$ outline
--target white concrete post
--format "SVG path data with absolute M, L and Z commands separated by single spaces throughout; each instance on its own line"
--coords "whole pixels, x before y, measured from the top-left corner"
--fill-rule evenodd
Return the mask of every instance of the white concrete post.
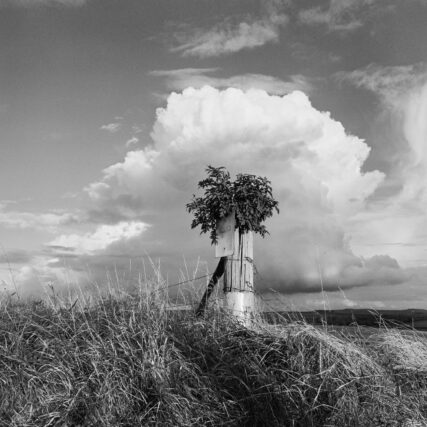
M 224 281 L 224 307 L 245 324 L 248 325 L 251 321 L 253 317 L 255 309 L 255 297 L 253 283 L 254 272 L 253 259 L 253 232 L 241 233 L 237 228 L 234 233 L 234 253 L 228 256 L 225 270 Z

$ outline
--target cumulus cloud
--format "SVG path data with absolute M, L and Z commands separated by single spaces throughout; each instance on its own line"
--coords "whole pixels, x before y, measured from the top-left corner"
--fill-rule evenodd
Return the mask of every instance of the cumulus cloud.
M 61 235 L 52 241 L 49 246 L 53 247 L 58 251 L 62 250 L 71 253 L 80 255 L 93 254 L 100 251 L 104 251 L 113 244 L 123 240 L 128 240 L 140 236 L 147 228 L 147 224 L 140 222 L 127 222 L 123 221 L 113 225 L 102 225 L 97 228 L 95 232 L 82 235 L 78 234 Z
M 129 259 L 135 257 L 138 243 L 149 228 L 145 223 L 133 221 L 123 221 L 113 225 L 99 225 L 93 232 L 66 234 L 60 235 L 45 245 L 44 250 L 37 253 L 31 253 L 20 251 L 10 251 L 0 254 L 0 265 L 7 263 L 7 269 L 3 274 L 7 292 L 13 292 L 17 290 L 21 297 L 39 297 L 52 292 L 52 286 L 56 293 L 74 293 L 95 283 L 101 287 L 112 284 L 112 276 L 117 280 L 118 271 L 129 270 Z M 120 283 L 121 287 L 125 286 L 124 280 Z M 139 257 L 146 256 L 142 252 Z M 123 279 L 122 273 L 119 278 Z
M 288 18 L 285 14 L 281 13 L 278 6 L 278 2 L 268 2 L 266 8 L 264 15 L 260 18 L 253 18 L 238 22 L 231 19 L 227 19 L 208 30 L 200 28 L 190 32 L 178 33 L 175 36 L 179 44 L 170 50 L 173 52 L 180 52 L 183 56 L 212 57 L 234 53 L 246 49 L 253 49 L 264 45 L 268 43 L 276 43 L 279 39 L 280 29 L 287 24 Z
M 40 213 L 26 212 L 11 210 L 6 208 L 6 204 L 0 202 L 0 225 L 8 228 L 33 229 L 40 229 L 55 232 L 59 226 L 73 223 L 77 221 L 76 215 L 66 212 L 52 212 Z
M 167 86 L 169 90 L 181 91 L 188 87 L 193 87 L 199 89 L 206 85 L 221 89 L 231 87 L 244 90 L 253 89 L 260 89 L 265 91 L 270 94 L 283 95 L 291 92 L 295 90 L 300 90 L 308 94 L 312 89 L 312 85 L 307 77 L 300 75 L 293 75 L 287 82 L 272 76 L 260 74 L 246 74 L 227 77 L 216 77 L 211 75 L 219 70 L 216 68 L 184 68 L 186 69 L 162 70 L 156 70 L 149 73 L 153 76 L 164 78 Z
M 394 160 L 392 174 L 398 185 L 398 192 L 391 198 L 379 201 L 371 206 L 369 212 L 361 212 L 353 220 L 353 244 L 366 252 L 383 251 L 398 257 L 406 265 L 410 265 L 411 260 L 419 266 L 425 265 L 425 252 L 427 248 L 427 237 L 424 232 L 427 226 L 427 153 L 425 141 L 427 140 L 427 68 L 425 63 L 406 66 L 383 67 L 376 65 L 371 65 L 366 68 L 347 73 L 341 73 L 337 76 L 342 81 L 369 90 L 378 95 L 382 107 L 381 114 L 387 115 L 393 131 L 392 135 L 397 141 L 397 154 Z M 363 229 L 358 225 L 362 221 L 367 225 Z
M 80 268 L 69 268 L 63 260 L 46 256 L 36 256 L 27 264 L 22 266 L 13 273 L 13 281 L 16 285 L 16 287 L 9 282 L 6 291 L 12 292 L 17 291 L 20 297 L 34 297 L 39 298 L 53 293 L 51 292 L 59 293 L 78 292 L 80 286 L 87 284 L 87 280 L 88 274 Z
M 197 182 L 205 176 L 205 168 L 208 164 L 225 166 L 234 174 L 243 172 L 266 176 L 272 181 L 273 191 L 280 204 L 281 212 L 265 224 L 272 234 L 265 239 L 255 239 L 255 261 L 258 271 L 256 287 L 263 292 L 279 291 L 301 304 L 323 305 L 321 287 L 334 304 L 352 306 L 380 306 L 387 299 L 383 296 L 386 285 L 390 295 L 405 288 L 420 291 L 420 272 L 400 267 L 400 253 L 378 247 L 361 246 L 359 242 L 388 241 L 392 248 L 402 248 L 404 244 L 415 241 L 408 233 L 404 209 L 399 223 L 393 209 L 385 216 L 389 203 L 380 208 L 371 202 L 372 196 L 385 178 L 380 171 L 364 171 L 364 164 L 371 150 L 363 140 L 347 133 L 342 125 L 331 117 L 329 113 L 316 110 L 304 93 L 297 91 L 281 96 L 273 95 L 261 90 L 219 89 L 207 86 L 199 89 L 191 88 L 170 95 L 164 108 L 159 108 L 151 135 L 152 143 L 128 152 L 123 160 L 104 169 L 102 177 L 85 188 L 90 204 L 87 214 L 94 228 L 90 231 L 64 234 L 47 244 L 45 260 L 33 260 L 24 275 L 29 287 L 31 274 L 38 274 L 37 284 L 47 280 L 60 281 L 69 270 L 75 275 L 72 280 L 88 281 L 88 274 L 82 266 L 89 266 L 92 277 L 102 285 L 113 265 L 120 278 L 133 271 L 128 283 L 135 283 L 138 274 L 129 268 L 129 260 L 139 263 L 148 255 L 160 259 L 165 282 L 173 283 L 179 277 L 180 257 L 184 254 L 190 271 L 195 265 L 187 260 L 207 260 L 209 269 L 213 268 L 215 262 L 208 238 L 189 228 L 191 218 L 185 211 L 185 205 L 196 190 Z M 418 108 L 419 117 L 415 122 L 422 123 L 423 108 Z M 424 223 L 420 220 L 414 224 L 413 232 Z M 412 105 L 421 105 L 418 98 Z
M 265 171 L 269 176 L 302 175 L 304 179 L 293 180 L 292 186 L 298 185 L 301 190 L 313 183 L 319 198 L 324 196 L 325 204 L 344 212 L 358 207 L 375 189 L 384 176 L 377 171 L 362 174 L 361 167 L 369 154 L 370 148 L 357 137 L 346 134 L 342 125 L 330 118 L 329 114 L 320 112 L 312 107 L 306 95 L 297 91 L 284 97 L 272 96 L 261 90 L 242 91 L 234 88 L 220 91 L 210 87 L 205 87 L 199 90 L 189 88 L 181 94 L 173 93 L 169 98 L 167 108 L 158 110 L 152 135 L 155 145 L 142 150 L 128 152 L 124 161 L 104 169 L 104 179 L 89 186 L 87 190 L 93 200 L 110 200 L 126 196 L 135 201 L 139 199 L 146 201 L 140 205 L 147 207 L 155 201 L 161 204 L 157 186 L 167 186 L 170 191 L 190 190 L 206 164 L 213 163 L 226 163 L 234 170 L 233 162 L 239 160 L 247 169 Z M 156 185 L 156 191 L 152 191 L 154 181 Z M 289 166 L 288 170 L 283 171 L 283 166 Z M 282 183 L 286 188 L 291 184 Z
M 332 119 L 329 113 L 319 111 L 314 108 L 305 94 L 299 91 L 283 96 L 270 95 L 263 90 L 216 89 L 208 86 L 198 89 L 191 88 L 170 95 L 166 107 L 157 110 L 157 118 L 151 135 L 154 144 L 143 149 L 128 152 L 124 160 L 105 169 L 102 179 L 87 186 L 86 191 L 92 203 L 93 220 L 118 219 L 125 221 L 141 221 L 152 225 L 136 244 L 142 249 L 165 256 L 181 251 L 190 256 L 207 253 L 209 242 L 188 227 L 191 220 L 184 208 L 208 164 L 224 165 L 233 173 L 245 172 L 267 176 L 271 179 L 274 193 L 281 205 L 281 214 L 268 222 L 271 236 L 256 243 L 256 261 L 265 280 L 264 289 L 273 288 L 289 292 L 301 289 L 308 291 L 319 284 L 319 264 L 322 268 L 325 287 L 334 288 L 339 282 L 343 287 L 364 286 L 373 282 L 368 272 L 374 272 L 388 283 L 395 283 L 404 279 L 398 266 L 385 264 L 379 269 L 372 263 L 364 263 L 352 253 L 342 227 L 344 220 L 364 208 L 367 199 L 384 179 L 379 171 L 363 172 L 362 167 L 370 151 L 368 145 L 361 139 L 346 133 L 342 124 Z

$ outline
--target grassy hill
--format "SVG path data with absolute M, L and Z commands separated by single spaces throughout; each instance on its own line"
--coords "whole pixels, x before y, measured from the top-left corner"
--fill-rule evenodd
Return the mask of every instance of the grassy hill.
M 91 302 L 25 302 L 2 300 L 0 309 L 0 426 L 243 426 L 404 426 L 427 425 L 427 336 L 414 331 L 404 332 L 383 327 L 363 336 L 332 333 L 303 322 L 288 322 L 276 326 L 266 325 L 260 321 L 248 330 L 221 312 L 212 310 L 202 319 L 195 319 L 191 312 L 167 311 L 160 298 L 148 294 L 114 296 L 110 294 Z

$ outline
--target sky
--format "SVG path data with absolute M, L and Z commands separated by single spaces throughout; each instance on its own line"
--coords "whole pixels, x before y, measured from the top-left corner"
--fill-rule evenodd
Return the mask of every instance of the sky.
M 192 217 L 185 209 L 209 165 L 226 167 L 232 175 L 249 173 L 268 177 L 281 211 L 266 222 L 270 236 L 255 239 L 256 288 L 277 309 L 359 308 L 427 308 L 427 34 L 427 0 L 0 0 L 0 281 L 3 292 L 39 297 L 48 289 L 84 288 L 89 282 L 103 288 L 115 281 L 130 286 L 160 270 L 166 284 L 212 271 L 218 261 L 208 236 L 190 228 Z

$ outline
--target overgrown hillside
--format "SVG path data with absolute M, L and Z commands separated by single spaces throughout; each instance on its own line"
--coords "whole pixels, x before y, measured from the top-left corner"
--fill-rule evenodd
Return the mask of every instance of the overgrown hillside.
M 341 337 L 303 323 L 292 323 L 276 328 L 260 325 L 247 329 L 218 312 L 209 312 L 203 320 L 197 320 L 189 313 L 166 311 L 159 300 L 140 295 L 121 298 L 105 297 L 92 304 L 47 303 L 43 302 L 22 303 L 3 300 L 0 311 L 0 426 L 219 426 L 402 426 L 427 425 L 427 338 L 417 333 L 383 329 L 368 337 Z

